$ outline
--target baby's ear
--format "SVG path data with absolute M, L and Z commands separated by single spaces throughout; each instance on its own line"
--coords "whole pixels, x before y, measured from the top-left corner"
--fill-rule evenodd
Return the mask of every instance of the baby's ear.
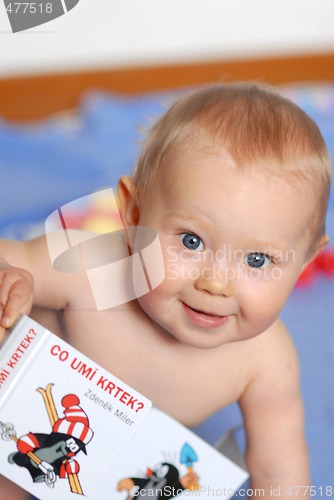
M 137 186 L 132 177 L 126 176 L 122 176 L 119 181 L 117 189 L 119 208 L 123 224 L 125 227 L 130 226 L 136 226 L 139 221 L 139 209 L 137 201 Z
M 306 266 L 316 258 L 327 245 L 328 244 L 330 239 L 328 235 L 324 234 L 314 245 L 311 250 L 306 261 L 303 266 L 303 270 L 304 270 Z

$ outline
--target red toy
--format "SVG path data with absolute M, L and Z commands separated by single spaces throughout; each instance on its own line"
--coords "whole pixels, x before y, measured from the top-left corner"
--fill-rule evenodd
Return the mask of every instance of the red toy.
M 318 275 L 323 274 L 329 277 L 334 277 L 334 248 L 329 248 L 322 251 L 304 270 L 300 276 L 296 284 L 299 287 L 311 285 L 315 280 Z

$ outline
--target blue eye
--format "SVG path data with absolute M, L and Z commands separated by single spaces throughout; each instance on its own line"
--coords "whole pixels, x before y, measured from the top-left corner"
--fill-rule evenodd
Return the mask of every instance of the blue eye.
M 182 233 L 178 235 L 178 236 L 180 240 L 184 247 L 190 250 L 197 251 L 203 251 L 204 249 L 204 245 L 202 240 L 196 235 L 192 233 Z
M 244 260 L 244 262 L 249 266 L 253 268 L 264 268 L 268 267 L 271 263 L 271 262 L 270 258 L 265 255 L 266 254 L 255 252 L 249 254 Z

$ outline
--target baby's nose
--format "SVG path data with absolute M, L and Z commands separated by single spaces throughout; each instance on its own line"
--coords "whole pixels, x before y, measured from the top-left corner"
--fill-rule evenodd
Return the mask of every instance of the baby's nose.
M 213 295 L 231 296 L 233 292 L 234 269 L 226 265 L 214 263 L 210 266 L 203 267 L 199 276 L 195 283 L 195 287 L 199 290 L 205 291 Z

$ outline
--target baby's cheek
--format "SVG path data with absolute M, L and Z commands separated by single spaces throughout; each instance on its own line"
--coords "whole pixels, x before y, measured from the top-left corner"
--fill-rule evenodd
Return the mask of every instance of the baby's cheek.
M 154 316 L 153 312 L 156 311 L 156 304 L 157 304 L 154 296 L 152 294 L 155 292 L 148 292 L 150 293 L 144 295 L 137 299 L 139 304 L 141 308 L 149 317 L 153 317 Z
M 200 271 L 196 265 L 190 262 L 179 260 L 173 260 L 167 259 L 165 262 L 165 286 L 170 288 L 176 285 L 176 284 L 182 287 L 182 283 L 185 283 L 189 281 L 193 281 L 197 279 L 200 273 Z
M 269 327 L 275 320 L 279 314 L 285 302 L 284 297 L 276 290 L 270 290 L 269 287 L 258 287 L 258 289 L 252 291 L 252 292 L 244 294 L 239 303 L 241 314 L 245 321 L 249 322 L 256 329 L 263 330 Z M 247 292 L 247 289 L 243 291 Z
M 260 311 L 256 314 L 250 314 L 241 316 L 239 323 L 239 337 L 245 340 L 253 338 L 259 335 L 265 331 L 274 323 L 277 318 L 278 314 L 272 314 L 272 310 L 270 314 L 266 311 Z M 254 309 L 254 313 L 256 312 Z

